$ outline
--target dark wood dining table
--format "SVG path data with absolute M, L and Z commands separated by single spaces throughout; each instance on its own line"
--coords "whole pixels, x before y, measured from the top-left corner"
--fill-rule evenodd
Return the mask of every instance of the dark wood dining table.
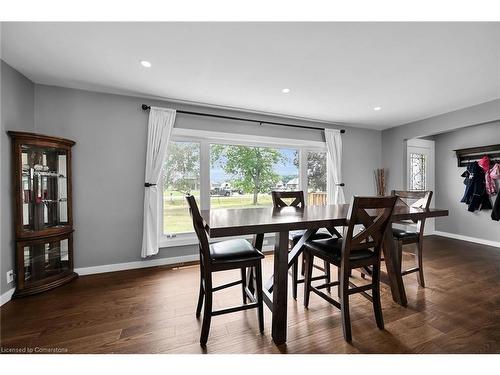
M 205 229 L 211 238 L 234 236 L 254 235 L 254 246 L 261 251 L 265 233 L 276 233 L 274 252 L 274 276 L 264 285 L 264 301 L 272 312 L 272 338 L 277 345 L 285 343 L 287 334 L 288 270 L 301 254 L 303 244 L 319 229 L 325 228 L 333 232 L 336 227 L 341 227 L 347 224 L 349 205 L 345 204 L 337 205 L 309 206 L 302 208 L 289 207 L 277 208 L 270 207 L 202 210 L 201 214 L 204 220 Z M 397 265 L 398 261 L 396 250 L 389 225 L 385 237 L 383 251 L 386 266 L 388 283 L 391 289 L 393 300 L 403 306 L 407 306 L 407 301 L 401 271 Z M 392 222 L 404 220 L 416 220 L 444 216 L 448 216 L 448 211 L 443 209 L 424 209 L 405 206 L 396 206 L 391 218 Z M 289 253 L 289 232 L 295 230 L 305 230 L 305 234 Z

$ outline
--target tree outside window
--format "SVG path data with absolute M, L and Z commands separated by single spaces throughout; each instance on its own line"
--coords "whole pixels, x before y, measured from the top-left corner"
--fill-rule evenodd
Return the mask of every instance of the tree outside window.
M 292 163 L 297 150 L 289 149 L 278 149 L 267 147 L 255 147 L 236 145 L 211 144 L 211 207 L 237 207 L 268 206 L 272 205 L 271 190 L 292 190 L 298 188 L 298 168 Z

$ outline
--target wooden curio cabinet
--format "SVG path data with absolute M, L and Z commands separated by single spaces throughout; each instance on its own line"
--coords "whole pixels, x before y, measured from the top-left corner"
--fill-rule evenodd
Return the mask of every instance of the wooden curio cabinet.
M 73 243 L 71 159 L 71 149 L 75 142 L 66 139 L 22 132 L 8 132 L 12 142 L 13 204 L 15 235 L 16 289 L 13 297 L 18 297 L 43 292 L 69 282 L 78 276 L 73 270 Z

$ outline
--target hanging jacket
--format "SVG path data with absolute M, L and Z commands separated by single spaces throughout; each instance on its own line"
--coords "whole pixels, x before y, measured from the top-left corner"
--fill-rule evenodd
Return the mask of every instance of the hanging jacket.
M 492 219 L 498 221 L 500 220 L 500 194 L 498 194 L 494 204 L 493 209 L 491 216 Z M 498 179 L 500 179 L 500 163 L 496 163 L 492 169 L 490 171 L 490 176 L 491 176 L 493 180 Z
M 496 221 L 499 221 L 500 219 L 500 194 L 498 194 L 494 204 L 493 209 L 491 216 L 492 219 Z
M 494 172 L 492 167 L 490 170 L 490 161 L 489 157 L 485 154 L 478 162 L 479 165 L 483 170 L 485 174 L 485 178 L 486 188 L 487 194 L 492 195 L 496 194 L 496 187 L 492 176 L 496 175 L 495 174 L 495 170 Z
M 485 174 L 486 189 L 488 194 L 491 195 L 495 195 L 497 192 L 496 186 L 494 180 L 500 179 L 500 163 L 496 163 L 492 168 L 488 170 Z
M 463 183 L 466 186 L 464 194 L 460 202 L 468 204 L 470 201 L 472 195 L 471 191 L 472 187 L 471 182 L 473 163 L 469 163 L 468 162 L 466 171 L 464 171 L 461 175 L 464 179 Z
M 468 164 L 467 171 L 462 174 L 462 177 L 465 177 L 464 184 L 467 185 L 461 202 L 468 204 L 468 211 L 473 212 L 479 209 L 481 210 L 492 209 L 492 206 L 488 195 L 486 191 L 485 174 L 483 170 L 476 161 Z

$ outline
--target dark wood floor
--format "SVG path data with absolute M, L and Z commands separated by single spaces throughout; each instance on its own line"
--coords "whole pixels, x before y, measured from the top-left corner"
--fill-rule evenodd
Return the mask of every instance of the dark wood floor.
M 378 330 L 375 324 L 371 304 L 360 296 L 353 296 L 351 307 L 353 341 L 350 345 L 343 341 L 339 311 L 312 294 L 309 310 L 304 310 L 300 286 L 298 301 L 290 300 L 289 309 L 288 343 L 279 347 L 274 345 L 270 336 L 271 316 L 267 308 L 265 318 L 266 329 L 264 335 L 259 335 L 256 311 L 251 310 L 213 318 L 208 347 L 204 351 L 198 344 L 201 323 L 195 318 L 198 287 L 198 266 L 170 269 L 160 267 L 80 277 L 71 284 L 41 295 L 11 301 L 1 307 L 1 346 L 5 348 L 22 347 L 59 348 L 70 353 L 500 353 L 500 249 L 446 238 L 432 236 L 425 239 L 426 288 L 418 287 L 415 273 L 404 278 L 410 306 L 404 308 L 392 302 L 388 286 L 382 287 L 382 302 L 386 330 Z M 215 308 L 240 304 L 240 289 L 236 287 L 218 293 L 215 298 Z M 264 272 L 267 277 L 272 272 L 272 256 L 267 256 L 264 262 Z M 239 273 L 228 272 L 217 276 L 216 281 L 233 280 Z

